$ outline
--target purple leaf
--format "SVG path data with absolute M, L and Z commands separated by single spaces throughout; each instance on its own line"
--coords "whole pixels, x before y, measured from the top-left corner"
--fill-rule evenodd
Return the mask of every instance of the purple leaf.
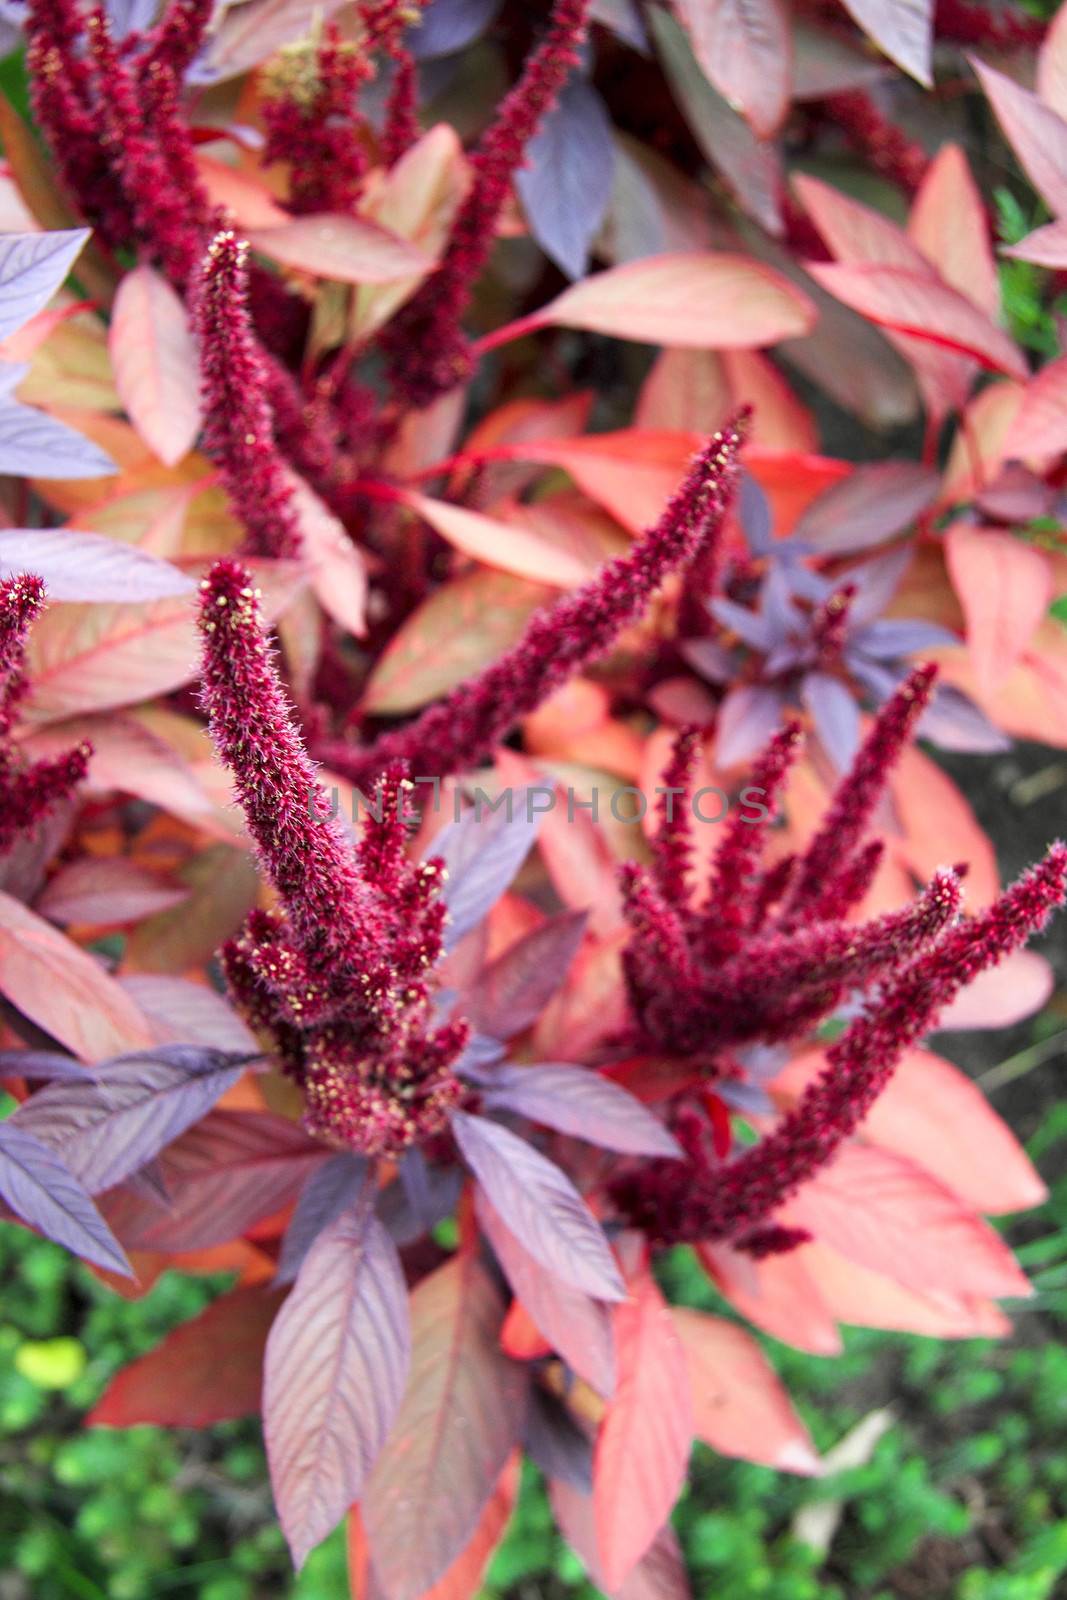
M 859 709 L 848 687 L 831 675 L 819 672 L 805 674 L 800 690 L 801 700 L 811 716 L 817 736 L 834 766 L 841 772 L 849 767 L 860 745 L 861 733 Z
M 770 649 L 776 641 L 776 635 L 766 617 L 722 597 L 718 597 L 710 601 L 708 609 L 722 626 L 735 634 L 752 649 L 762 653 Z
M 118 470 L 115 464 L 98 446 L 55 418 L 10 399 L 4 399 L 0 404 L 0 474 L 56 480 L 94 478 L 115 474 Z
M 109 1222 L 128 1248 L 165 1251 L 203 1250 L 227 1241 L 294 1203 L 309 1173 L 329 1158 L 323 1147 L 310 1139 L 297 1124 L 269 1112 L 214 1110 L 164 1152 L 159 1163 L 170 1205 L 166 1211 L 147 1203 L 124 1188 L 110 1192 L 102 1204 Z
M 793 575 L 780 563 L 774 563 L 769 568 L 761 586 L 760 597 L 760 610 L 768 625 L 772 642 L 781 641 L 804 631 L 805 620 L 795 605 L 793 597 Z
M 432 0 L 422 14 L 420 23 L 409 32 L 406 41 L 418 60 L 426 60 L 458 52 L 481 36 L 492 22 L 501 7 L 502 0 Z
M 97 1069 L 87 1067 L 72 1057 L 58 1052 L 42 1050 L 0 1051 L 0 1077 L 23 1077 L 32 1081 L 70 1080 L 84 1084 L 95 1081 Z
M 505 1054 L 505 1047 L 499 1040 L 475 1033 L 471 1037 L 457 1063 L 455 1070 L 472 1081 L 479 1083 L 491 1081 L 492 1070 Z
M 749 472 L 742 470 L 737 505 L 738 516 L 749 553 L 757 557 L 768 555 L 772 549 L 772 533 L 773 519 L 769 500 L 761 487 Z
M 298 1569 L 311 1549 L 330 1533 L 360 1494 L 396 1416 L 404 1391 L 411 1355 L 406 1283 L 395 1246 L 374 1214 L 375 1181 L 368 1171 L 357 1201 L 332 1221 L 309 1250 L 292 1291 L 273 1323 L 265 1351 L 263 1402 L 264 1433 L 276 1508 Z
M 541 816 L 527 808 L 527 790 L 505 791 L 506 809 L 480 812 L 477 805 L 439 834 L 431 846 L 431 855 L 442 857 L 448 874 L 443 893 L 451 915 L 445 937 L 445 950 L 451 950 L 469 932 L 480 924 L 510 885 L 536 839 Z
M 310 1174 L 302 1190 L 281 1247 L 275 1281 L 282 1284 L 294 1281 L 309 1251 L 322 1232 L 355 1201 L 366 1183 L 368 1162 L 363 1158 L 347 1151 L 332 1156 Z
M 962 692 L 949 686 L 939 686 L 918 727 L 919 736 L 929 739 L 943 749 L 968 753 L 997 753 L 1011 748 L 1011 740 L 1001 732 L 978 705 Z
M 585 1067 L 553 1063 L 528 1066 L 504 1066 L 494 1073 L 483 1098 L 486 1108 L 508 1111 L 609 1149 L 631 1154 L 678 1158 L 684 1154 L 673 1136 L 639 1100 L 617 1084 Z
M 939 625 L 916 619 L 876 619 L 850 635 L 848 649 L 857 649 L 876 659 L 891 660 L 918 652 L 962 643 L 960 638 L 950 630 Z
M 365 1492 L 361 1508 L 377 1574 L 388 1600 L 420 1600 L 440 1579 L 469 1542 L 511 1452 L 519 1442 L 524 1420 L 526 1384 L 524 1370 L 501 1352 L 499 1342 L 504 1310 L 500 1293 L 474 1250 L 457 1254 L 419 1283 L 411 1298 L 412 1348 L 411 1373 L 398 1418 Z
M 761 685 L 743 685 L 728 692 L 720 706 L 717 724 L 716 756 L 719 766 L 730 767 L 752 758 L 762 749 L 781 722 L 784 704 L 777 690 Z
M 0 236 L 0 339 L 6 339 L 43 308 L 65 281 L 74 262 L 90 236 L 89 230 L 81 229 Z
M 195 583 L 176 567 L 129 544 L 89 532 L 68 529 L 14 530 L 0 530 L 0 579 L 29 571 L 45 579 L 50 600 L 86 602 L 101 601 L 138 602 L 193 592 Z M 40 476 L 55 476 L 40 469 Z
M 592 1445 L 566 1406 L 550 1391 L 535 1385 L 531 1390 L 527 1416 L 525 1447 L 531 1459 L 545 1476 L 565 1483 L 584 1495 L 592 1492 Z
M 534 1022 L 564 980 L 582 940 L 588 912 L 563 912 L 516 941 L 481 973 L 464 998 L 461 1009 L 464 1016 L 479 1033 L 502 1039 L 522 1031 Z
M 64 866 L 49 881 L 35 904 L 35 910 L 57 924 L 86 923 L 104 924 L 133 922 L 182 903 L 189 895 L 189 889 L 169 885 L 154 874 L 121 857 L 79 859 Z
M 587 269 L 591 244 L 598 231 L 611 198 L 615 160 L 611 123 L 599 93 L 583 78 L 572 74 L 536 138 L 527 147 L 528 162 L 516 175 L 516 187 L 535 240 L 570 279 L 580 278 Z
M 679 646 L 680 652 L 689 665 L 701 676 L 714 683 L 727 684 L 733 682 L 737 674 L 737 663 L 730 651 L 712 640 L 704 639 L 694 639 L 681 642 Z
M 911 560 L 911 548 L 905 548 L 877 557 L 841 575 L 840 582 L 854 585 L 856 592 L 849 609 L 849 629 L 855 629 L 878 618 L 895 593 Z
M 257 1047 L 255 1038 L 225 997 L 202 984 L 178 977 L 138 973 L 120 976 L 119 982 L 135 1001 L 161 1038 L 218 1047 L 229 1050 L 254 1052 Z
M 456 1112 L 451 1125 L 463 1157 L 480 1182 L 489 1199 L 521 1244 L 549 1271 L 585 1293 L 604 1300 L 626 1299 L 626 1290 L 607 1241 L 599 1225 L 567 1176 L 556 1166 L 510 1131 L 481 1117 Z
M 108 1270 L 130 1277 L 134 1275 L 120 1245 L 83 1187 L 54 1152 L 9 1119 L 0 1123 L 0 1195 L 21 1219 L 48 1238 L 86 1260 Z
M 887 461 L 859 467 L 849 477 L 825 490 L 805 509 L 794 530 L 794 538 L 813 545 L 820 553 L 845 553 L 872 548 L 908 528 L 935 499 L 940 483 L 938 474 L 930 468 L 907 461 Z
M 379 1193 L 378 1214 L 398 1247 L 402 1248 L 424 1237 L 428 1230 L 426 1216 L 415 1211 L 404 1182 L 396 1181 Z M 427 1203 L 433 1226 L 454 1213 L 462 1191 L 465 1176 L 458 1166 L 440 1168 L 426 1166 Z
M 166 1045 L 99 1064 L 99 1081 L 51 1083 L 16 1110 L 11 1119 L 54 1151 L 91 1194 L 112 1187 L 151 1161 L 163 1148 L 201 1118 L 240 1077 L 245 1057 L 227 1052 L 185 1045 Z
M 613 1327 L 606 1304 L 563 1282 L 526 1250 L 501 1218 L 482 1190 L 476 1190 L 475 1203 L 479 1224 L 516 1297 L 542 1335 L 574 1371 L 604 1398 L 610 1398 L 615 1391 L 616 1373 Z
M 844 657 L 849 671 L 866 689 L 877 705 L 888 699 L 906 675 L 905 670 L 899 665 L 891 669 L 868 659 L 859 652 L 846 650 Z

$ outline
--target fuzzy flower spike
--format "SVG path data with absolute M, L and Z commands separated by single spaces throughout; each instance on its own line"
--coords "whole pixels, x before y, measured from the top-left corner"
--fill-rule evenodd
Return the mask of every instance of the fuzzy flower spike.
M 39 577 L 20 575 L 0 583 L 0 856 L 10 851 L 19 836 L 33 829 L 69 796 L 86 775 L 91 748 L 86 742 L 56 757 L 25 764 L 10 740 L 17 705 L 25 689 L 23 662 L 25 640 L 29 627 L 44 607 L 45 586 Z
M 441 1131 L 462 1093 L 452 1069 L 468 1037 L 465 1023 L 433 1026 L 432 970 L 441 953 L 445 910 L 438 892 L 441 869 L 436 861 L 412 864 L 405 855 L 404 792 L 410 785 L 401 766 L 392 765 L 385 771 L 358 849 L 333 817 L 322 814 L 314 769 L 301 744 L 269 647 L 250 574 L 237 562 L 222 559 L 202 583 L 200 625 L 204 649 L 202 700 L 218 754 L 234 776 L 236 793 L 263 868 L 282 902 L 276 912 L 253 911 L 241 933 L 221 950 L 223 968 L 234 1002 L 304 1092 L 306 1127 L 330 1144 L 370 1155 L 394 1154 Z
M 893 765 L 929 699 L 934 672 L 920 667 L 885 706 L 833 800 L 825 822 L 803 855 L 764 869 L 759 858 L 799 736 L 794 726 L 774 736 L 753 774 L 764 793 L 767 815 L 754 823 L 730 822 L 715 861 L 711 888 L 702 907 L 668 894 L 677 879 L 678 837 L 661 827 L 651 870 L 632 865 L 623 870 L 626 915 L 633 933 L 623 964 L 639 1047 L 690 1062 L 695 1076 L 714 1086 L 739 1075 L 737 1046 L 802 1039 L 852 995 L 867 994 L 866 1006 L 829 1049 L 824 1073 L 760 1144 L 727 1163 L 699 1096 L 686 1091 L 675 1106 L 676 1132 L 687 1150 L 688 1162 L 656 1162 L 618 1179 L 614 1198 L 628 1218 L 661 1242 L 728 1240 L 758 1256 L 801 1242 L 773 1222 L 773 1213 L 856 1132 L 905 1050 L 920 1040 L 963 986 L 1038 933 L 1067 892 L 1067 847 L 1059 843 L 985 912 L 961 920 L 961 884 L 957 871 L 939 871 L 914 905 L 859 925 L 844 920 L 868 888 L 880 851 L 862 838 Z M 685 771 L 684 736 L 674 766 Z
M 744 411 L 711 438 L 659 520 L 635 542 L 629 552 L 610 561 L 585 585 L 534 616 L 514 647 L 403 728 L 385 734 L 368 749 L 356 750 L 342 740 L 323 741 L 316 752 L 334 771 L 361 787 L 390 761 L 404 760 L 419 777 L 442 776 L 476 767 L 514 727 L 578 671 L 607 653 L 625 629 L 638 620 L 665 578 L 714 552 L 735 487 L 739 454 L 748 425 Z
M 461 324 L 476 284 L 489 259 L 513 178 L 544 119 L 555 104 L 585 38 L 590 0 L 555 0 L 545 38 L 530 56 L 522 74 L 471 156 L 472 187 L 458 215 L 441 264 L 388 327 L 382 337 L 393 392 L 405 407 L 424 408 L 470 375 L 470 356 Z

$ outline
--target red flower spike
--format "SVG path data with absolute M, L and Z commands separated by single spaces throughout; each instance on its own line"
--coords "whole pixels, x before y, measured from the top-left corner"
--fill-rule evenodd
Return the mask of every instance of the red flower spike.
M 546 37 L 529 57 L 519 81 L 503 101 L 496 117 L 471 156 L 472 186 L 460 209 L 441 264 L 383 333 L 381 343 L 387 358 L 391 388 L 403 406 L 422 409 L 470 375 L 470 356 L 461 325 L 477 280 L 488 262 L 514 174 L 523 162 L 525 151 L 559 96 L 586 32 L 590 0 L 555 0 Z
M 824 823 L 806 852 L 787 907 L 790 917 L 809 912 L 812 903 L 825 895 L 827 883 L 842 871 L 842 863 L 849 861 L 884 791 L 888 774 L 911 735 L 930 698 L 937 670 L 930 664 L 914 670 L 879 713 L 850 770 L 838 788 Z
M 286 162 L 289 168 L 289 207 L 294 213 L 351 212 L 358 204 L 370 163 L 357 103 L 363 86 L 374 74 L 367 53 L 355 44 L 343 40 L 335 24 L 329 24 L 319 42 L 304 41 L 280 51 L 266 71 L 266 93 L 261 107 L 267 131 L 263 163 Z
M 323 741 L 316 752 L 336 773 L 362 787 L 391 760 L 404 760 L 419 778 L 473 769 L 524 718 L 576 673 L 609 651 L 623 630 L 637 620 L 667 575 L 685 568 L 700 551 L 717 542 L 736 482 L 737 460 L 747 426 L 747 413 L 742 413 L 710 440 L 656 525 L 639 538 L 628 553 L 609 562 L 584 586 L 533 617 L 517 644 L 478 676 L 469 680 L 402 729 L 386 734 L 367 750 L 355 750 L 342 741 Z
M 31 831 L 63 802 L 86 776 L 92 746 L 85 742 L 58 756 L 25 764 L 9 739 L 16 709 L 25 687 L 22 674 L 25 639 L 31 624 L 44 607 L 45 587 L 40 577 L 21 574 L 0 583 L 0 856 L 7 853 L 21 835 Z
M 907 137 L 893 121 L 883 113 L 871 95 L 861 89 L 830 96 L 825 103 L 827 113 L 849 143 L 879 173 L 898 185 L 910 196 L 918 190 L 929 167 L 931 159 L 922 146 Z
M 275 441 L 265 362 L 252 327 L 247 300 L 246 245 L 231 232 L 220 232 L 211 243 L 204 258 L 194 295 L 194 323 L 200 347 L 205 449 L 217 463 L 234 510 L 245 527 L 247 553 L 270 557 L 294 557 L 299 553 L 301 541 L 290 490 Z
M 409 50 L 399 50 L 396 55 L 395 69 L 387 102 L 382 145 L 383 160 L 390 169 L 417 140 L 419 135 L 418 106 L 418 76 L 417 63 Z
M 306 1126 L 329 1143 L 371 1155 L 391 1154 L 441 1133 L 464 1091 L 452 1070 L 470 1031 L 462 1021 L 434 1026 L 432 970 L 441 955 L 445 912 L 438 891 L 441 867 L 437 862 L 410 863 L 403 852 L 404 825 L 396 803 L 408 782 L 400 769 L 391 767 L 371 809 L 358 851 L 332 816 L 322 816 L 313 768 L 303 748 L 271 656 L 250 574 L 235 561 L 217 561 L 202 587 L 200 621 L 204 650 L 202 699 L 218 754 L 234 775 L 236 792 L 264 869 L 283 903 L 280 914 L 254 913 L 222 952 L 223 967 L 235 1004 L 304 1091 Z
M 706 956 L 729 954 L 739 947 L 743 929 L 752 925 L 760 882 L 757 871 L 770 829 L 778 814 L 782 792 L 801 745 L 801 730 L 798 722 L 789 721 L 772 739 L 756 763 L 748 789 L 758 794 L 766 815 L 757 819 L 749 818 L 743 808 L 735 808 L 727 818 L 724 835 L 716 853 L 712 869 L 712 888 L 701 916 L 701 945 Z
M 662 792 L 658 807 L 659 825 L 651 845 L 656 886 L 661 896 L 669 903 L 677 904 L 680 910 L 687 906 L 689 895 L 686 879 L 691 866 L 692 847 L 691 824 L 687 800 L 692 791 L 696 763 L 700 748 L 700 730 L 694 727 L 681 730 L 674 743 L 671 757 L 663 773 Z

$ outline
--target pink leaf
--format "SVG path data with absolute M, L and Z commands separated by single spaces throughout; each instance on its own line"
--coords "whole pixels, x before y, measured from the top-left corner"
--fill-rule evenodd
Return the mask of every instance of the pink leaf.
M 934 278 L 930 261 L 916 241 L 888 217 L 822 181 L 799 172 L 792 179 L 793 187 L 834 258 L 849 266 L 890 266 Z
M 124 276 L 116 293 L 107 340 L 116 387 L 128 417 L 151 450 L 167 466 L 175 466 L 191 449 L 201 425 L 199 360 L 182 301 L 164 278 L 151 267 L 142 264 Z
M 293 1290 L 274 1323 L 266 1347 L 263 1395 L 264 1432 L 276 1507 L 297 1568 L 358 1498 L 400 1408 L 411 1356 L 406 1287 L 396 1247 L 374 1214 L 376 1187 L 371 1174 L 356 1201 L 321 1233 L 304 1259 Z
M 535 1065 L 503 1066 L 488 1075 L 482 1101 L 487 1109 L 504 1110 L 610 1150 L 650 1156 L 681 1157 L 681 1148 L 667 1128 L 632 1094 L 591 1068 L 565 1064 L 540 1063 Z
M 816 316 L 809 298 L 775 271 L 750 258 L 732 254 L 695 252 L 648 257 L 592 276 L 566 290 L 532 319 L 534 326 L 554 325 L 583 329 L 647 343 L 696 348 L 742 349 L 763 346 L 810 332 Z
M 995 968 L 987 969 L 970 982 L 941 1014 L 938 1023 L 939 1030 L 993 1029 L 1009 1027 L 1041 1010 L 1055 989 L 1055 978 L 1048 961 L 1033 950 L 1021 950 L 1010 955 Z
M 23 1013 L 82 1060 L 91 1062 L 152 1043 L 152 1031 L 132 999 L 94 958 L 37 915 L 6 894 L 0 893 L 0 991 Z
M 975 59 L 969 58 L 1007 138 L 1032 182 L 1057 217 L 1067 212 L 1067 122 L 1034 95 L 1003 74 Z
M 250 229 L 247 236 L 253 247 L 275 262 L 332 281 L 349 284 L 382 284 L 422 276 L 433 267 L 433 259 L 408 241 L 365 219 L 344 215 L 306 215 L 276 227 Z
M 374 1568 L 391 1600 L 419 1600 L 446 1572 L 470 1542 L 519 1436 L 524 1406 L 524 1379 L 521 1369 L 501 1353 L 498 1343 L 504 1310 L 498 1291 L 474 1253 L 458 1254 L 420 1282 L 411 1299 L 412 1355 L 409 1381 L 396 1423 L 369 1483 L 362 1507 Z
M 1053 269 L 1061 269 L 1067 265 L 1067 221 L 1061 220 L 1038 227 L 1013 246 L 1003 248 L 1003 254 Z
M 949 575 L 964 612 L 967 642 L 980 691 L 990 693 L 1008 676 L 1044 618 L 1053 597 L 1052 572 L 1048 556 L 1009 533 L 975 527 L 961 521 L 945 532 L 945 552 Z
M 441 536 L 462 553 L 493 567 L 537 582 L 568 588 L 582 583 L 590 575 L 588 566 L 569 553 L 538 537 L 535 533 L 472 510 L 410 491 L 404 491 L 401 496 L 403 503 L 432 526 Z
M 693 1432 L 693 1406 L 687 1358 L 669 1310 L 650 1276 L 644 1276 L 632 1286 L 631 1298 L 615 1309 L 615 1325 L 619 1375 L 617 1390 L 601 1425 L 594 1456 L 594 1503 L 599 1557 L 608 1593 L 616 1591 L 645 1554 L 668 1517 L 685 1477 Z
M 982 1218 L 942 1184 L 907 1159 L 874 1146 L 846 1146 L 831 1165 L 806 1185 L 778 1214 L 783 1223 L 804 1228 L 849 1259 L 896 1280 L 906 1288 L 991 1297 L 1027 1295 L 1030 1289 L 1007 1246 Z
M 1062 116 L 1067 115 L 1067 9 L 1060 5 L 1050 23 L 1038 51 L 1037 64 L 1037 88 L 1040 99 Z
M 768 138 L 776 132 L 788 108 L 791 52 L 788 21 L 780 0 L 680 0 L 676 12 L 689 33 L 695 56 L 711 82 L 743 114 L 759 137 Z
M 514 1295 L 542 1335 L 583 1380 L 601 1395 L 610 1396 L 615 1389 L 615 1360 L 611 1318 L 605 1304 L 569 1286 L 547 1270 L 530 1254 L 503 1222 L 483 1192 L 475 1194 L 479 1222 L 507 1278 Z
M 1028 375 L 1027 363 L 1009 336 L 959 292 L 929 276 L 895 267 L 850 266 L 810 262 L 807 268 L 814 280 L 851 308 L 879 325 L 977 360 L 983 367 L 1025 380 Z
M 236 1288 L 210 1304 L 202 1313 L 172 1331 L 155 1348 L 119 1371 L 85 1421 L 89 1426 L 125 1427 L 146 1424 L 164 1427 L 202 1427 L 260 1413 L 263 1355 L 269 1331 L 282 1297 L 257 1286 Z
M 912 1160 L 981 1212 L 997 1215 L 1038 1205 L 1046 1196 L 1045 1186 L 1018 1141 L 975 1084 L 947 1060 L 927 1050 L 913 1049 L 906 1053 L 861 1126 L 862 1139 Z M 808 1052 L 792 1060 L 775 1082 L 775 1087 L 797 1096 L 825 1065 L 822 1052 Z
M 308 560 L 312 588 L 324 610 L 339 624 L 359 638 L 366 634 L 366 615 L 367 577 L 364 556 L 345 528 L 307 484 L 293 474 L 287 474 L 293 497 L 293 506 L 300 529 L 303 556 Z
M 926 87 L 931 85 L 931 55 L 934 7 L 931 0 L 844 0 L 846 8 L 858 24 L 887 56 Z
M 690 1600 L 691 1594 L 684 1557 L 672 1526 L 667 1522 L 659 1531 L 644 1555 L 619 1588 L 612 1591 L 612 1600 Z M 599 1588 L 606 1589 L 597 1543 L 594 1503 L 591 1497 L 557 1478 L 550 1481 L 549 1490 L 552 1507 L 560 1530 L 582 1562 L 590 1578 Z
M 686 1354 L 692 1388 L 696 1435 L 717 1451 L 787 1471 L 808 1474 L 816 1473 L 819 1463 L 806 1430 L 769 1362 L 752 1336 L 724 1319 L 698 1311 L 676 1308 L 671 1313 Z
M 1031 379 L 1024 392 L 1020 406 L 1009 426 L 1003 449 L 1004 456 L 1028 459 L 1048 455 L 1058 455 L 1067 450 L 1067 356 L 1062 356 L 1047 365 Z M 1067 264 L 1067 222 L 1064 229 L 1064 264 Z M 0 552 L 4 548 L 0 534 Z
M 908 235 L 935 267 L 944 281 L 962 293 L 989 317 L 996 317 L 1001 306 L 997 267 L 991 244 L 987 210 L 972 175 L 965 154 L 957 144 L 944 144 L 928 169 L 914 201 L 908 223 Z
M 181 903 L 188 897 L 188 890 L 172 886 L 125 858 L 85 858 L 66 864 L 49 881 L 44 892 L 36 901 L 36 909 L 49 920 L 59 923 L 115 924 L 135 921 Z

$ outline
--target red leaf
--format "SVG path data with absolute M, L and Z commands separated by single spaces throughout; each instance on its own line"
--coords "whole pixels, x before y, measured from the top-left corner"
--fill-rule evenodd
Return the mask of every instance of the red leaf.
M 1008 676 L 1044 618 L 1053 596 L 1053 577 L 1048 556 L 1009 533 L 958 522 L 945 532 L 945 552 L 949 575 L 964 612 L 967 639 L 978 686 L 985 693 L 993 691 Z
M 645 1275 L 632 1286 L 632 1297 L 615 1310 L 615 1325 L 619 1374 L 618 1387 L 599 1431 L 594 1458 L 594 1502 L 599 1556 L 608 1592 L 617 1590 L 644 1555 L 666 1521 L 685 1478 L 693 1432 L 693 1406 L 687 1358 L 670 1314 L 652 1278 Z
M 199 360 L 182 301 L 166 280 L 150 266 L 140 265 L 124 276 L 116 292 L 107 342 L 115 381 L 122 404 L 138 432 L 163 464 L 174 467 L 191 449 L 201 425 Z
M 785 1224 L 804 1228 L 848 1258 L 917 1291 L 944 1291 L 950 1294 L 998 1297 L 1029 1295 L 1030 1288 L 1008 1248 L 987 1223 L 949 1190 L 906 1158 L 873 1146 L 849 1145 L 778 1214 Z
M 532 1025 L 565 978 L 584 935 L 587 917 L 582 911 L 561 913 L 512 943 L 496 960 L 483 970 L 463 998 L 463 1013 L 475 1030 L 504 1040 Z
M 157 1347 L 119 1371 L 85 1421 L 90 1425 L 125 1427 L 143 1424 L 171 1427 L 203 1427 L 259 1413 L 263 1359 L 267 1336 L 284 1296 L 257 1286 L 235 1289 L 216 1300 L 196 1317 L 169 1333 Z
M 756 1341 L 748 1333 L 723 1319 L 693 1310 L 674 1308 L 674 1325 L 685 1349 L 692 1388 L 696 1435 L 718 1452 L 804 1475 L 818 1472 L 819 1463 L 806 1429 L 794 1410 L 787 1393 Z
M 977 1209 L 988 1214 L 1008 1213 L 1040 1204 L 1047 1195 L 1044 1184 L 1012 1132 L 992 1108 L 976 1085 L 948 1061 L 926 1050 L 913 1049 L 904 1056 L 862 1124 L 862 1139 L 912 1160 Z M 775 1081 L 775 1086 L 797 1095 L 825 1064 L 821 1052 L 810 1052 L 794 1059 Z
M 729 102 L 740 109 L 758 136 L 768 138 L 776 132 L 788 108 L 791 50 L 788 21 L 780 0 L 680 0 L 675 10 L 689 33 L 695 56 L 709 79 Z
M 935 266 L 944 281 L 961 292 L 990 317 L 996 317 L 1001 306 L 997 267 L 991 244 L 987 211 L 962 149 L 954 143 L 943 145 L 928 169 L 913 204 L 908 223 L 908 236 Z
M 648 257 L 592 276 L 572 286 L 531 319 L 533 326 L 556 325 L 587 330 L 647 343 L 697 348 L 739 349 L 763 346 L 810 332 L 816 316 L 809 298 L 775 271 L 753 259 L 733 254 L 693 252 Z
M 443 1577 L 472 1539 L 511 1452 L 518 1443 L 523 1411 L 524 1374 L 498 1348 L 503 1306 L 495 1286 L 473 1252 L 455 1256 L 419 1284 L 411 1299 L 412 1361 L 408 1385 L 397 1421 L 368 1485 L 362 1509 L 374 1565 L 391 1600 L 418 1600 Z
M 264 1432 L 276 1507 L 297 1568 L 357 1500 L 394 1421 L 403 1395 L 411 1355 L 405 1280 L 395 1245 L 373 1212 L 377 1189 L 371 1175 L 357 1200 L 323 1230 L 307 1254 L 291 1294 L 272 1327 L 266 1350 L 263 1393 Z
M 931 277 L 897 267 L 849 266 L 811 262 L 806 266 L 814 280 L 851 308 L 879 325 L 977 360 L 983 367 L 1022 379 L 1029 375 L 1025 360 L 1009 336 L 959 292 Z
M 543 1267 L 508 1229 L 483 1193 L 476 1194 L 478 1219 L 517 1299 L 534 1325 L 582 1379 L 601 1395 L 609 1396 L 615 1388 L 615 1361 L 611 1318 L 605 1304 L 567 1285 Z
M 994 110 L 1005 135 L 1035 187 L 1047 202 L 1054 215 L 1060 216 L 1067 212 L 1067 122 L 1033 94 L 999 72 L 972 57 L 971 63 Z

